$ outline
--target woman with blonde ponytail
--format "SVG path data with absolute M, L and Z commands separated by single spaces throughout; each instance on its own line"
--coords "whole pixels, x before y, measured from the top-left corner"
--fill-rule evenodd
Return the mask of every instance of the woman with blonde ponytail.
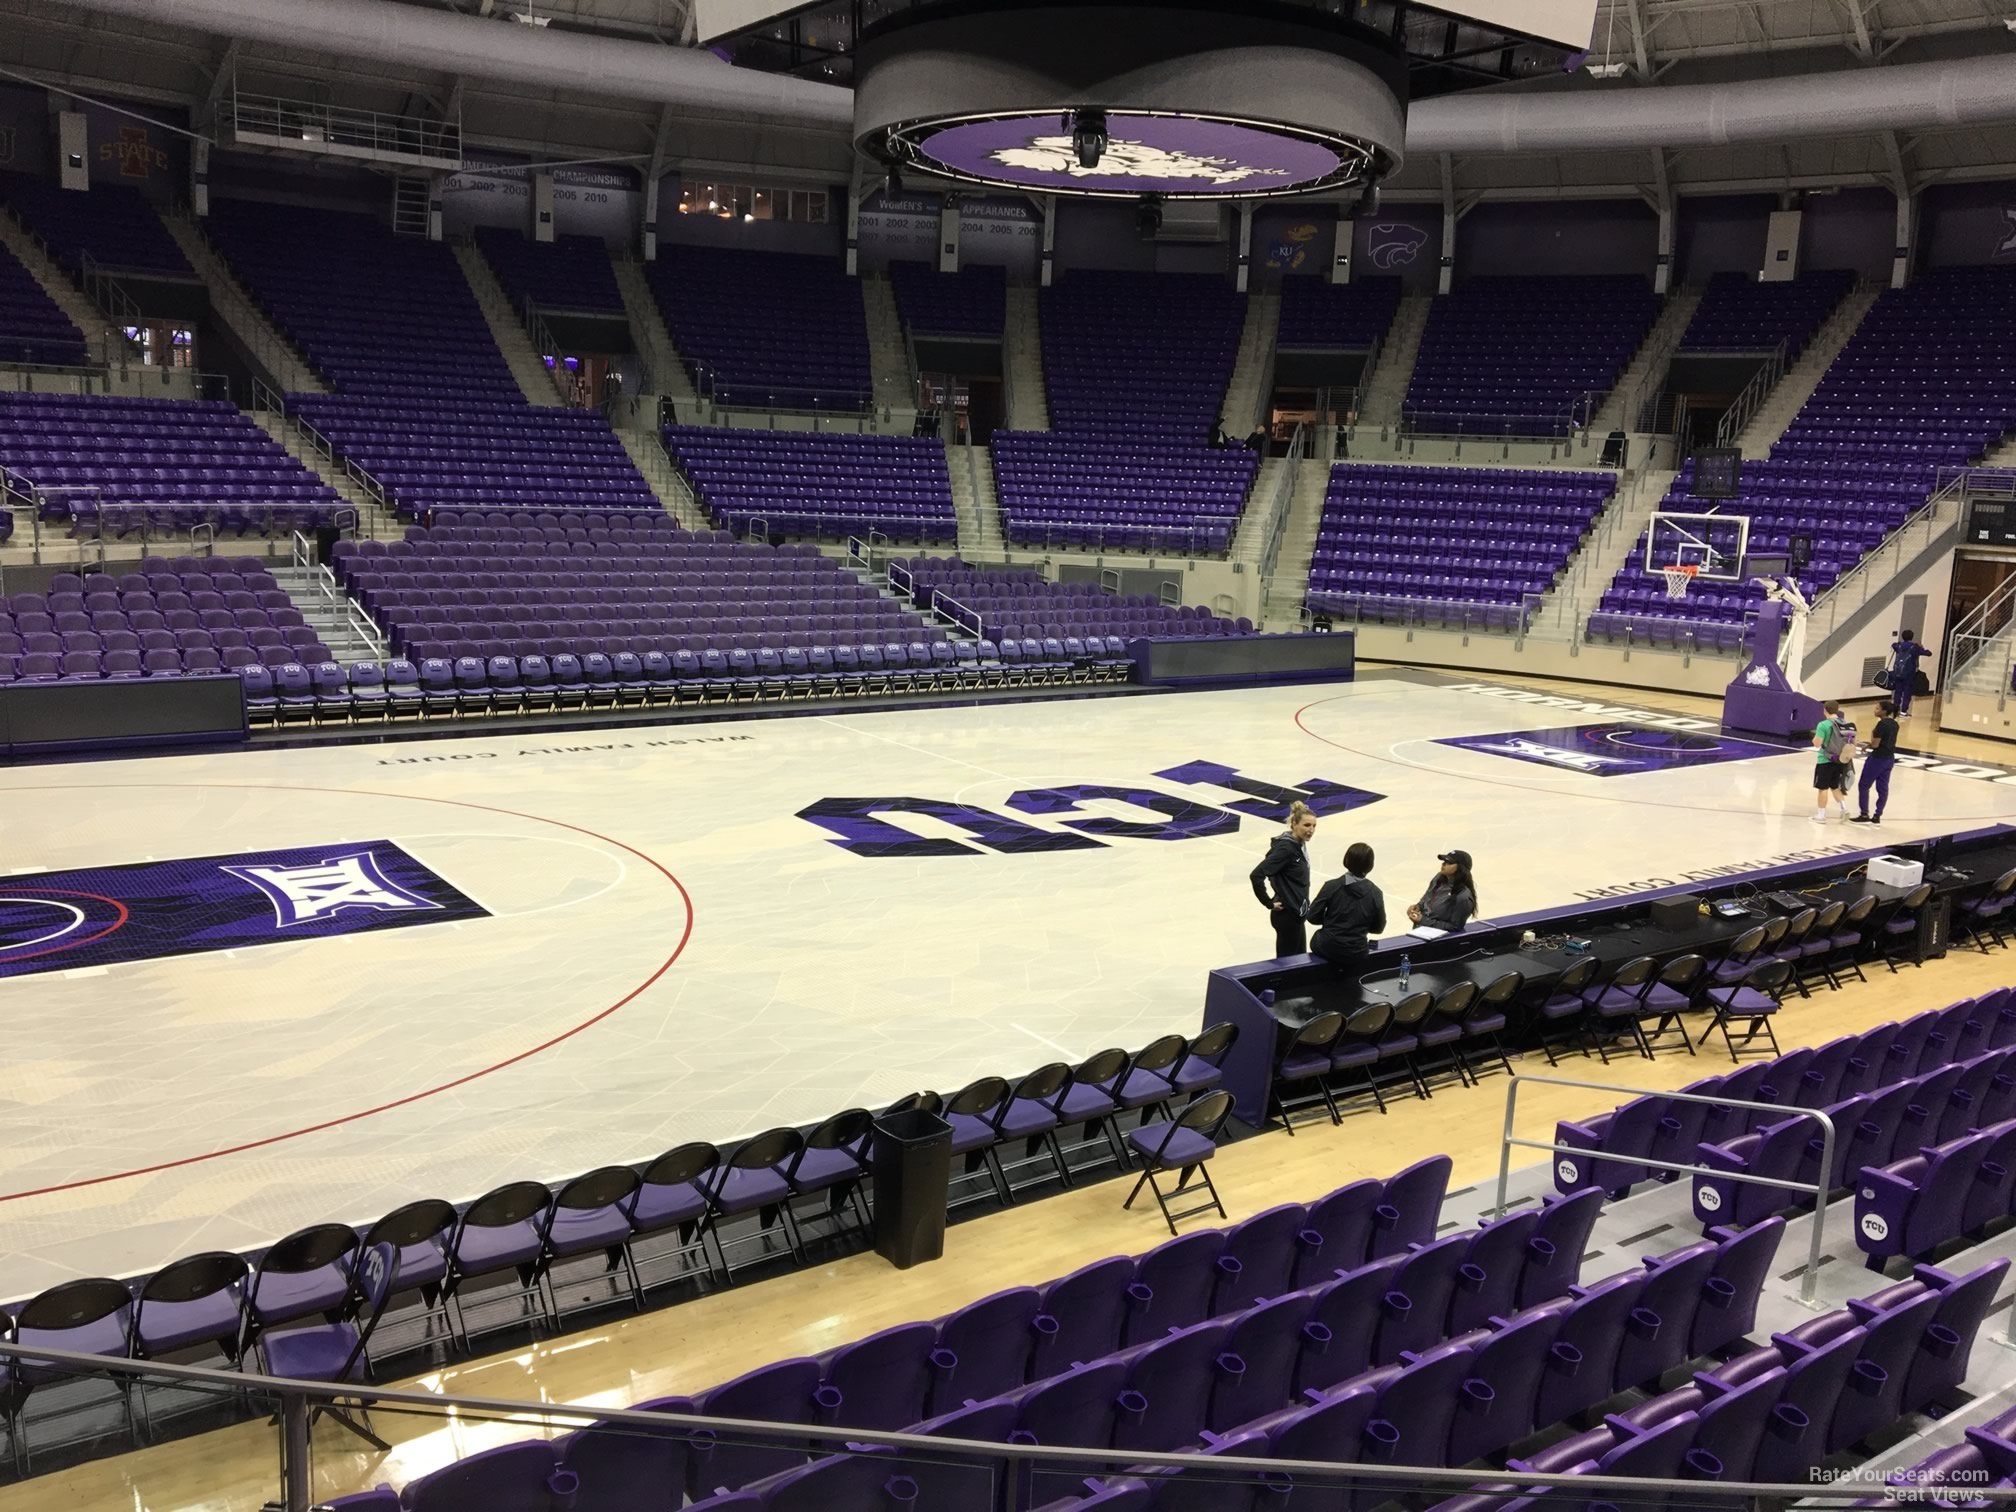
M 1317 815 L 1299 799 L 1290 806 L 1287 830 L 1273 840 L 1265 857 L 1248 876 L 1257 899 L 1269 910 L 1274 929 L 1276 958 L 1306 953 L 1303 917 L 1309 899 L 1310 871 L 1306 848 L 1317 827 Z

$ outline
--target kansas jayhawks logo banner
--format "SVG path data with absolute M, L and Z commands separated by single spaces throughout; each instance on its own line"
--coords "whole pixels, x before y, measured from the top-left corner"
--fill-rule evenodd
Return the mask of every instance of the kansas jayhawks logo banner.
M 0 978 L 111 965 L 164 957 L 487 917 L 486 910 L 390 841 L 367 841 L 80 870 L 0 876 Z

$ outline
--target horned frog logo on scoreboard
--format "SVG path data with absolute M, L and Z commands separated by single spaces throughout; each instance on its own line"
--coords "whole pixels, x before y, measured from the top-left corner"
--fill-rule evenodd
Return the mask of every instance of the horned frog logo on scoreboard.
M 1257 176 L 1279 177 L 1282 171 L 1252 166 L 1228 158 L 1204 156 L 1161 148 L 1132 140 L 1112 139 L 1097 167 L 1086 169 L 1078 163 L 1069 134 L 1032 137 L 1026 146 L 999 149 L 990 155 L 1003 166 L 1034 172 L 1066 174 L 1071 177 L 1132 178 L 1157 181 L 1194 179 L 1220 188 Z

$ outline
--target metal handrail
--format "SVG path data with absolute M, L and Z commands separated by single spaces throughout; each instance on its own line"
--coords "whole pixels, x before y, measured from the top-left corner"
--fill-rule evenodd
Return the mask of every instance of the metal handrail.
M 1874 550 L 1865 555 L 1815 600 L 1808 626 L 1808 645 L 1817 649 L 1848 614 L 1867 602 L 1873 590 L 1893 580 L 1894 564 L 1877 565 L 1892 545 L 1902 546 L 1909 532 L 1924 528 L 1928 542 L 1936 532 L 1942 511 L 1951 505 L 1957 523 L 1960 504 L 1965 500 L 1969 468 L 1955 471 Z
M 130 328 L 138 328 L 146 319 L 140 307 L 118 280 L 100 266 L 88 251 L 80 253 L 78 282 L 86 296 L 108 319 L 110 335 L 120 342 L 121 366 L 144 358 L 144 350 L 136 339 L 127 333 Z
M 1309 434 L 1306 426 L 1298 424 L 1292 434 L 1284 468 L 1271 507 L 1273 511 L 1259 565 L 1260 575 L 1264 582 L 1277 572 L 1280 550 L 1288 521 L 1292 514 L 1296 490 L 1299 484 L 1300 470 L 1310 451 Z
M 936 1462 L 958 1459 L 1094 1474 L 1138 1467 L 1283 1478 L 1317 1485 L 1358 1479 L 1405 1488 L 1436 1487 L 1452 1492 L 1473 1486 L 1482 1476 L 1510 1486 L 1615 1493 L 1627 1507 L 1637 1498 L 1682 1496 L 1695 1502 L 1711 1492 L 1734 1500 L 1855 1504 L 1869 1495 L 1867 1484 L 1845 1478 L 1806 1485 L 1686 1481 L 1647 1477 L 1388 1465 L 1227 1455 L 1082 1448 L 973 1440 L 900 1432 L 704 1416 L 691 1413 L 468 1396 L 360 1383 L 327 1383 L 1 1342 L 0 1357 L 70 1368 L 68 1373 L 175 1381 L 240 1400 L 249 1394 L 278 1399 L 285 1471 L 280 1512 L 308 1512 L 311 1502 L 310 1410 L 347 1406 L 404 1410 L 439 1419 L 525 1421 L 530 1418 L 607 1424 L 647 1435 L 676 1432 L 685 1438 L 705 1429 L 722 1438 L 816 1446 L 806 1453 L 843 1453 L 869 1447 L 908 1451 Z M 1968 1486 L 1969 1499 L 2016 1506 L 2016 1488 Z
M 1718 422 L 1715 445 L 1720 448 L 1734 447 L 1737 438 L 1786 372 L 1790 337 L 1782 339 L 1727 408 Z
M 1516 1104 L 1521 1084 L 1554 1086 L 1639 1096 L 1656 1096 L 1710 1106 L 1769 1112 L 1785 1117 L 1805 1117 L 1821 1125 L 1822 1145 L 1819 1169 L 1823 1176 L 1834 1170 L 1835 1125 L 1830 1117 L 1822 1111 L 1788 1105 L 1522 1073 L 1508 1082 L 1495 1207 L 1487 1211 L 1495 1217 L 1509 1211 L 1508 1194 L 1511 1150 L 1514 1146 L 1584 1156 L 1603 1153 L 1549 1142 L 1518 1139 L 1514 1134 Z M 1813 1194 L 1815 1201 L 1809 1257 L 1801 1283 L 1799 1303 L 1816 1311 L 1817 1276 L 1823 1259 L 1827 1188 L 1817 1183 L 1802 1183 L 1632 1155 L 1631 1164 L 1682 1174 L 1711 1175 L 1771 1188 Z
M 214 268 L 200 270 L 212 304 L 225 321 L 283 387 L 291 389 L 298 378 L 304 387 L 315 377 L 305 358 L 270 321 L 240 284 L 237 275 L 211 241 L 202 223 L 179 206 L 166 214 L 163 219 L 187 226 L 204 255 L 215 262 Z
M 1259 381 L 1256 386 L 1253 420 L 1254 429 L 1267 429 L 1273 389 L 1272 379 L 1276 366 L 1279 348 L 1279 315 L 1280 297 L 1278 293 L 1273 296 L 1276 315 L 1261 363 Z M 1265 299 L 1266 295 L 1248 295 L 1249 299 Z
M 930 609 L 940 618 L 960 628 L 969 630 L 976 639 L 984 639 L 984 621 L 979 613 L 948 595 L 943 590 L 933 589 Z
M 525 329 L 537 355 L 543 362 L 556 391 L 562 399 L 572 399 L 565 378 L 565 358 L 558 341 L 541 314 L 535 301 L 529 295 L 524 302 L 521 315 Z

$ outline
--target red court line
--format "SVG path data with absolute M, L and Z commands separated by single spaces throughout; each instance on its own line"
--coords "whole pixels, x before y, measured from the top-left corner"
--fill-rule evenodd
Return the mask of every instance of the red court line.
M 9 964 L 16 961 L 32 959 L 73 949 L 101 940 L 123 928 L 130 918 L 130 911 L 119 900 L 96 893 L 24 886 L 10 886 L 6 889 L 26 897 L 63 897 L 84 898 L 108 904 L 117 911 L 117 917 L 96 933 L 74 941 L 65 938 L 43 949 L 13 954 L 0 954 L 0 963 Z
M 392 1111 L 467 1085 L 547 1051 L 612 1016 L 656 983 L 676 962 L 691 939 L 696 918 L 691 896 L 676 876 L 654 858 L 621 841 L 577 825 L 539 815 L 460 800 L 368 790 L 280 785 L 202 783 L 171 785 L 180 788 L 205 788 L 257 792 L 302 792 L 376 797 L 441 804 L 508 816 L 569 830 L 623 850 L 658 872 L 678 892 L 686 914 L 684 928 L 670 953 L 645 979 L 613 1003 L 583 1021 L 537 1045 L 453 1080 L 374 1106 L 305 1126 L 212 1151 L 126 1170 L 23 1191 L 0 1194 L 0 1203 L 69 1191 L 189 1166 L 289 1141 Z M 154 790 L 170 784 L 93 784 L 99 790 L 131 789 Z M 10 792 L 73 791 L 73 788 L 10 788 Z

